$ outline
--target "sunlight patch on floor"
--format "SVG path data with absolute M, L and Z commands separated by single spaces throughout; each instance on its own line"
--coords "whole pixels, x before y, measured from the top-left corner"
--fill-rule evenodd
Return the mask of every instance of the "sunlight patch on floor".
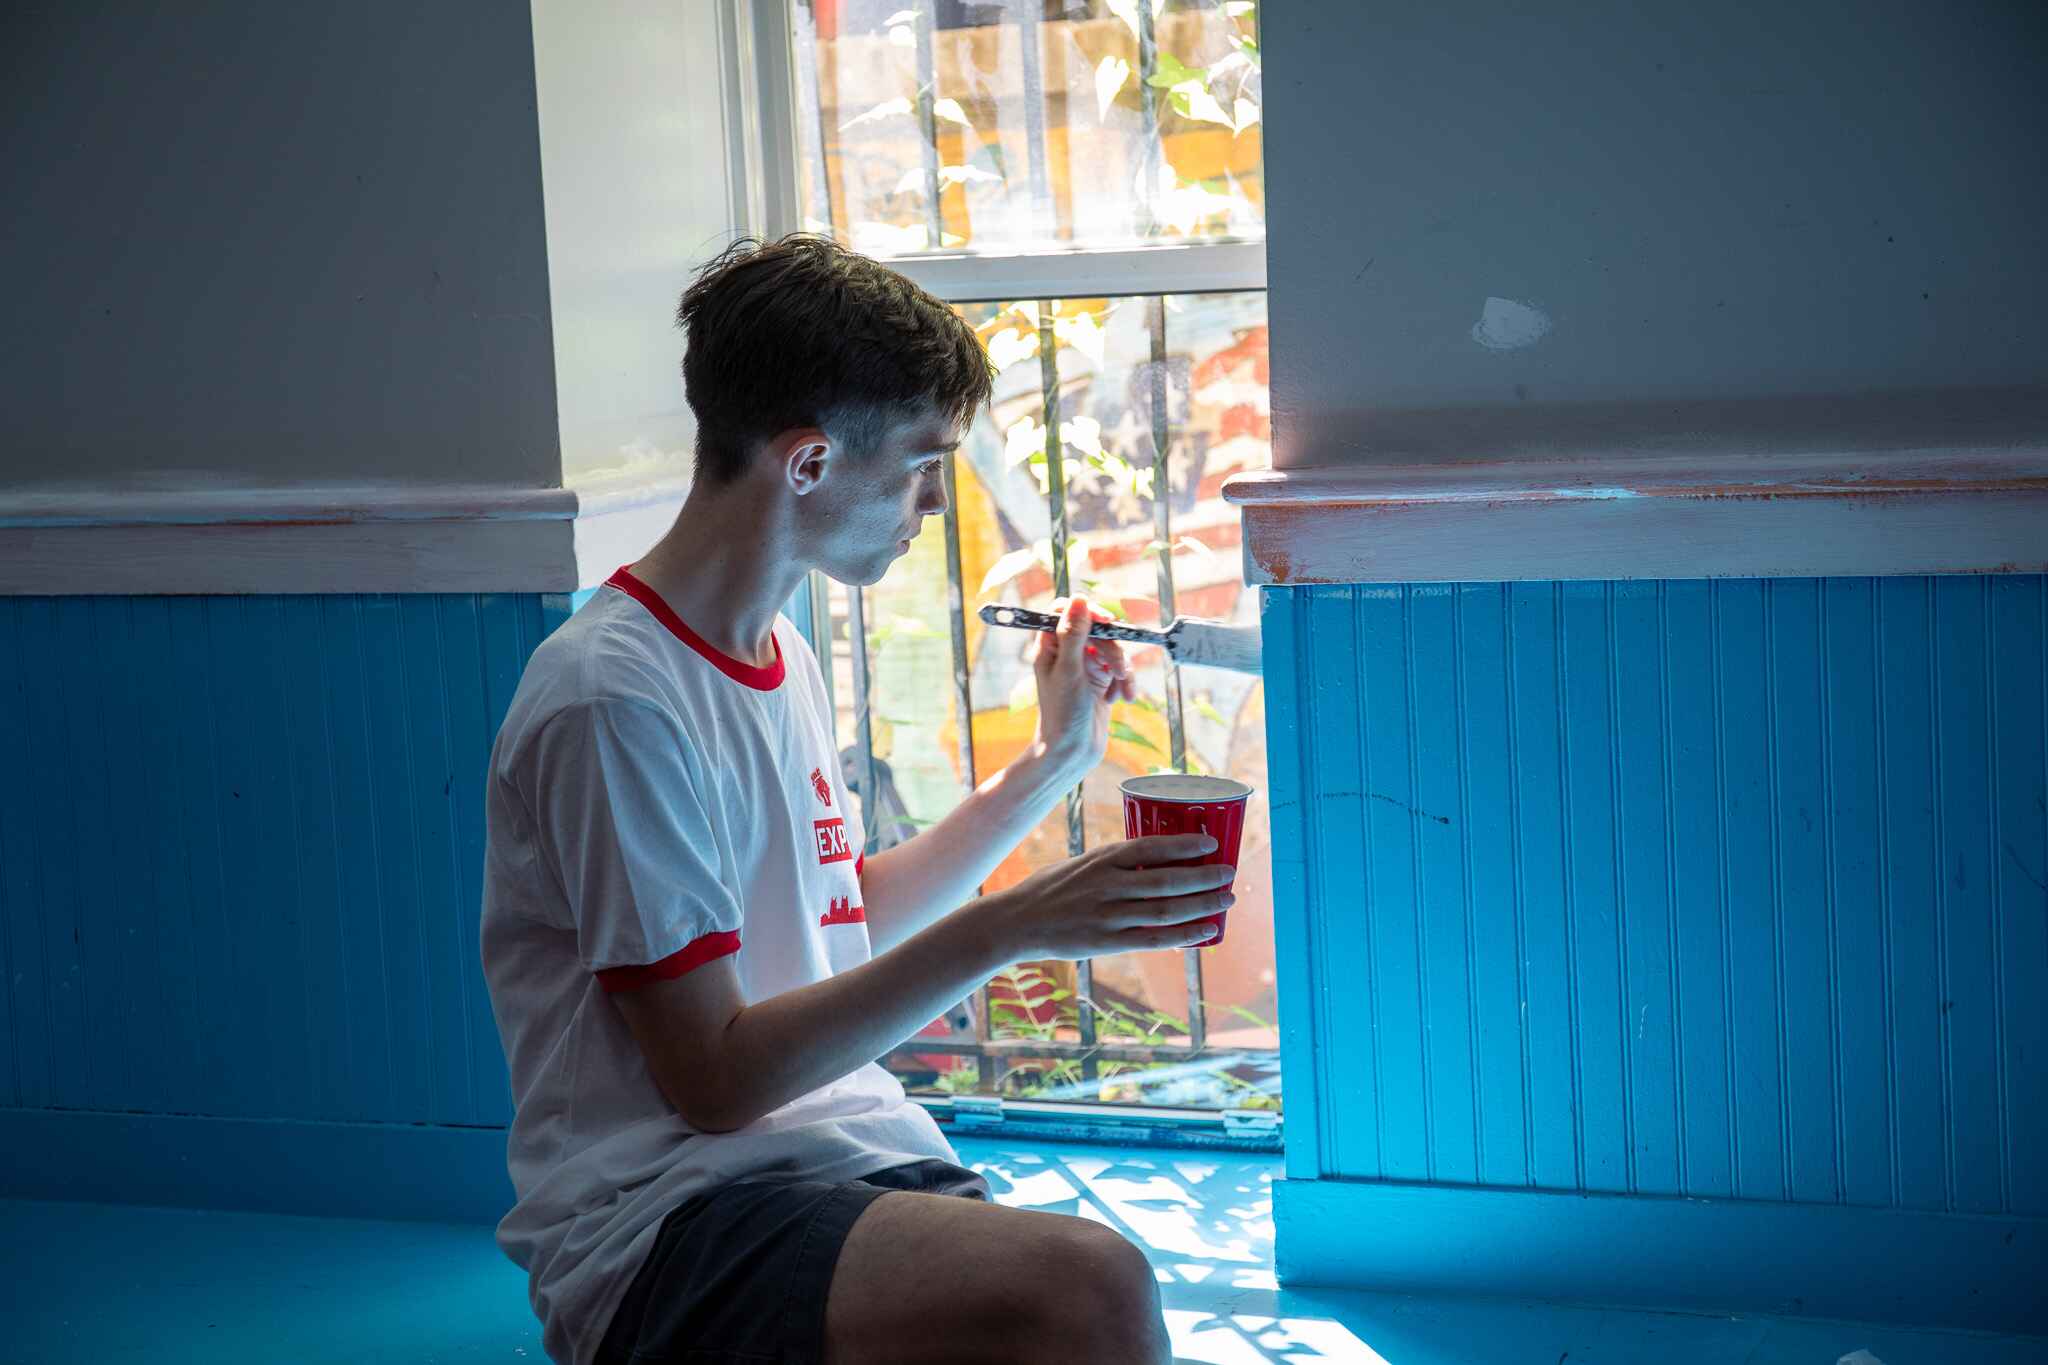
M 1205 1365 L 1271 1365 L 1275 1362 L 1340 1362 L 1344 1365 L 1390 1365 L 1383 1356 L 1335 1320 L 1295 1317 L 1274 1318 L 1256 1315 L 1222 1315 L 1169 1308 L 1164 1313 L 1177 1362 L 1201 1362 Z

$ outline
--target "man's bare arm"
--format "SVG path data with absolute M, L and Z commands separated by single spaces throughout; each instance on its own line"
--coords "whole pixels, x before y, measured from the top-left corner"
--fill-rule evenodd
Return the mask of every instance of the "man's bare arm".
M 738 1129 L 912 1041 L 919 1028 L 1010 963 L 1050 956 L 1072 958 L 1193 946 L 1211 932 L 1198 918 L 1228 908 L 1230 897 L 1219 889 L 1235 869 L 1157 865 L 1209 853 L 1216 845 L 1204 835 L 1177 835 L 1106 845 L 1078 858 L 1064 860 L 1010 888 L 987 895 L 865 963 L 752 1004 L 745 1004 L 733 956 L 721 957 L 675 978 L 612 995 L 646 1056 L 651 1076 L 672 1105 L 699 1131 L 720 1132 Z
M 1014 949 L 999 920 L 987 915 L 960 915 L 855 968 L 750 1005 L 745 1003 L 733 957 L 718 958 L 682 975 L 611 996 L 641 1046 L 653 1079 L 673 1107 L 699 1132 L 726 1132 L 745 1126 L 796 1098 L 878 1059 L 1005 966 Z
M 948 815 L 904 844 L 866 858 L 862 880 L 862 893 L 872 952 L 877 956 L 904 942 L 975 897 L 979 885 L 1046 815 L 1077 780 L 1037 742 L 1027 753 L 985 781 Z

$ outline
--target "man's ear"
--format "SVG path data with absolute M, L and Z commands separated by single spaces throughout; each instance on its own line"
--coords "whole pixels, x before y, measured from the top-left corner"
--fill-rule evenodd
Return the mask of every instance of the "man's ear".
M 779 469 L 790 488 L 800 496 L 813 491 L 822 481 L 832 462 L 838 458 L 838 451 L 827 434 L 818 428 L 801 428 L 784 432 L 775 439 L 774 448 Z

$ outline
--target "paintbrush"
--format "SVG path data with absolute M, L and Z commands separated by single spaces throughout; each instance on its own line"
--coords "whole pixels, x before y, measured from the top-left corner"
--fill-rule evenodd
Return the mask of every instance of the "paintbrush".
M 1211 666 L 1257 675 L 1261 673 L 1261 637 L 1257 627 L 1240 627 L 1203 619 L 1179 617 L 1164 632 L 1112 622 L 1093 621 L 1089 637 L 1163 647 L 1177 663 Z M 1060 621 L 1058 615 L 991 603 L 982 607 L 978 614 L 985 624 L 1046 632 L 1056 631 Z

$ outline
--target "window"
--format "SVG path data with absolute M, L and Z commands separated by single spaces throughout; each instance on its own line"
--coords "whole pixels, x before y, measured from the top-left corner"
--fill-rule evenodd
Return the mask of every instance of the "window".
M 1249 0 L 792 0 L 787 13 L 800 220 L 912 275 L 971 321 L 999 369 L 992 405 L 951 463 L 944 536 L 923 535 L 881 583 L 864 590 L 812 583 L 813 637 L 828 660 L 849 787 L 862 799 L 872 852 L 930 825 L 1027 743 L 1037 726 L 1028 634 L 986 629 L 975 613 L 988 601 L 1046 608 L 1072 586 L 1136 624 L 1189 615 L 1254 624 L 1257 601 L 1242 585 L 1238 513 L 1219 496 L 1224 478 L 1270 462 L 1257 10 Z M 1124 836 L 1118 783 L 1128 775 L 1175 769 L 1229 774 L 1254 786 L 1228 937 L 1221 948 L 1020 964 L 884 1060 L 910 1090 L 959 1122 L 1000 1096 L 1009 1112 L 1072 1125 L 1118 1120 L 1120 1136 L 1186 1135 L 1276 1147 L 1279 1092 L 1262 689 L 1250 675 L 1174 665 L 1157 650 L 1137 653 L 1140 701 L 1117 707 L 1106 760 L 989 880 L 995 890 L 1078 850 Z

